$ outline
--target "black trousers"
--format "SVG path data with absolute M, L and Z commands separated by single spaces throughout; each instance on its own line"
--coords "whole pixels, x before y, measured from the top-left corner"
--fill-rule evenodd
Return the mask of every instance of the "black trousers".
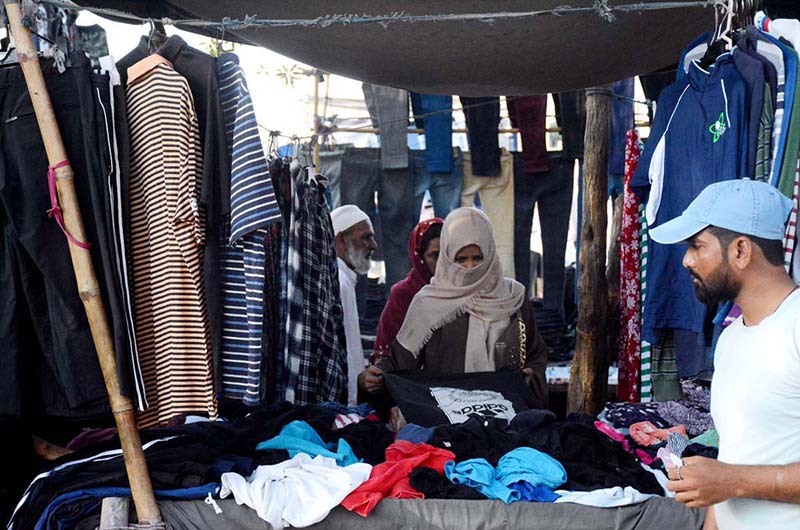
M 572 201 L 574 161 L 562 159 L 561 153 L 552 154 L 550 160 L 551 171 L 524 175 L 522 158 L 518 153 L 514 153 L 515 185 L 515 235 L 514 239 L 516 279 L 530 289 L 530 241 L 534 208 L 538 203 L 543 249 L 543 265 L 544 309 L 564 314 L 565 255 Z
M 47 216 L 50 203 L 47 180 L 48 162 L 23 76 L 18 67 L 0 69 L 0 345 L 0 415 L 18 415 L 24 412 L 71 417 L 83 417 L 103 412 L 108 408 L 106 392 L 84 310 L 79 296 L 66 238 L 54 220 Z M 75 174 L 75 186 L 98 280 L 115 337 L 125 325 L 119 322 L 119 302 L 114 289 L 108 290 L 116 281 L 110 261 L 113 257 L 108 231 L 106 200 L 107 168 L 98 155 L 102 143 L 98 137 L 97 101 L 88 59 L 75 55 L 73 65 L 60 75 L 50 62 L 43 62 L 43 71 L 67 154 Z M 123 348 L 118 354 L 119 360 L 129 359 L 129 352 Z

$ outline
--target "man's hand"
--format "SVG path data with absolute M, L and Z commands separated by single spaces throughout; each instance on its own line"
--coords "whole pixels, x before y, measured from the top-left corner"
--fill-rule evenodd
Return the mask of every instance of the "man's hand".
M 368 367 L 358 375 L 358 383 L 360 387 L 373 394 L 379 392 L 384 388 L 383 373 L 381 369 L 373 365 Z
M 683 459 L 684 464 L 680 471 L 680 480 L 677 467 L 669 467 L 668 474 L 670 481 L 666 487 L 677 494 L 675 499 L 691 508 L 699 508 L 711 506 L 737 496 L 737 489 L 740 485 L 737 466 L 726 464 L 710 458 L 696 456 Z

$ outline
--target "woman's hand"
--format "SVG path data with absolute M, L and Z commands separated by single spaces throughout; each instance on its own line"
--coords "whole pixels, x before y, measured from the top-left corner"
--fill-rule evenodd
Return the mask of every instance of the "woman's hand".
M 379 392 L 384 389 L 383 375 L 383 371 L 376 366 L 373 365 L 368 367 L 358 375 L 358 385 L 368 392 L 373 394 Z
M 523 373 L 525 380 L 525 381 L 529 385 L 533 376 L 534 372 L 533 368 L 523 368 Z

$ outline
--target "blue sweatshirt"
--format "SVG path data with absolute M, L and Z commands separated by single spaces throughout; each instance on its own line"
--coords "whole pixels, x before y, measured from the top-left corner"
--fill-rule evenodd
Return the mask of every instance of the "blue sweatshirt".
M 651 133 L 631 184 L 633 190 L 644 204 L 648 200 L 650 193 L 649 171 L 654 151 L 661 137 L 666 138 L 661 201 L 652 228 L 680 215 L 692 200 L 708 185 L 719 181 L 746 177 L 748 130 L 745 82 L 736 70 L 730 53 L 725 53 L 707 72 L 693 62 L 686 76 L 663 90 L 660 96 Z M 694 297 L 690 273 L 681 266 L 686 245 L 662 245 L 650 240 L 647 270 L 647 293 L 643 313 L 643 339 L 652 343 L 657 343 L 659 329 L 674 328 L 702 333 L 707 308 Z

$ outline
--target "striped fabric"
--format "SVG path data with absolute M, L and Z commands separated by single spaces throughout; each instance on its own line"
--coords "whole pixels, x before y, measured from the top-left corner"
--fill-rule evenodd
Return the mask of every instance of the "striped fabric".
M 774 111 L 771 93 L 768 85 L 765 85 L 764 99 L 760 118 L 756 156 L 756 161 L 754 179 L 761 182 L 769 182 L 770 178 L 770 156 L 772 152 L 772 132 L 774 117 Z
M 222 372 L 223 396 L 242 400 L 245 404 L 256 405 L 260 402 L 262 362 L 262 346 L 264 311 L 265 261 L 265 239 L 267 226 L 280 220 L 281 216 L 275 197 L 251 99 L 242 70 L 235 55 L 227 54 L 220 59 L 219 82 L 228 150 L 231 154 L 231 217 L 226 223 L 222 265 L 223 269 L 223 317 Z
M 777 101 L 774 107 L 774 116 L 772 134 L 772 153 L 771 157 L 772 163 L 770 169 L 770 183 L 775 177 L 779 173 L 776 168 L 778 147 L 780 143 L 783 126 L 783 121 L 785 110 L 785 100 L 786 80 L 785 71 L 778 69 Z
M 138 411 L 143 411 L 148 407 L 135 336 L 135 324 L 132 299 L 130 288 L 126 233 L 124 221 L 122 192 L 123 186 L 121 179 L 123 169 L 120 162 L 118 139 L 113 127 L 117 122 L 116 109 L 119 102 L 115 102 L 116 88 L 121 84 L 119 74 L 111 56 L 100 58 L 101 67 L 109 77 L 109 86 L 110 108 L 105 110 L 98 87 L 96 89 L 98 102 L 102 108 L 107 126 L 107 140 L 112 166 L 107 182 L 109 206 L 112 226 L 111 234 L 115 257 L 115 270 L 118 278 L 128 336 L 133 389 L 135 393 L 131 397 Z M 127 117 L 124 122 L 127 126 Z
M 188 82 L 163 61 L 126 88 L 130 135 L 131 163 L 130 185 L 131 263 L 133 278 L 137 343 L 149 407 L 139 418 L 139 427 L 145 427 L 164 422 L 181 413 L 204 413 L 213 418 L 217 412 L 213 389 L 209 329 L 202 276 L 204 225 L 197 201 L 202 163 L 198 123 Z
M 795 252 L 797 236 L 797 231 L 798 211 L 800 192 L 800 159 L 799 157 L 796 167 L 795 177 L 793 187 L 793 194 L 792 199 L 794 204 L 788 220 L 784 238 L 784 248 L 785 266 L 788 272 L 792 275 L 792 260 Z
M 641 383 L 640 402 L 644 403 L 652 401 L 651 360 L 651 346 L 649 342 L 642 340 L 641 347 L 641 367 L 640 371 Z M 641 239 L 641 306 L 643 311 L 646 301 L 647 284 L 646 280 L 648 264 L 648 247 L 649 241 L 647 224 L 644 213 L 644 206 L 640 205 Z

